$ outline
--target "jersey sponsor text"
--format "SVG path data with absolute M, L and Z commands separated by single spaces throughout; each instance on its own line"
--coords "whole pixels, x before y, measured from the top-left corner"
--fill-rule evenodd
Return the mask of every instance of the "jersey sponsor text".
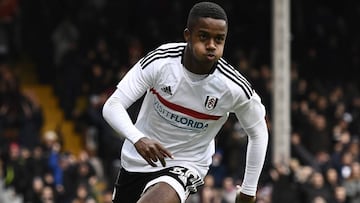
M 154 107 L 157 113 L 163 118 L 171 124 L 177 127 L 185 129 L 199 131 L 203 131 L 207 129 L 208 125 L 207 123 L 199 121 L 194 120 L 194 119 L 184 115 L 178 114 L 164 106 L 159 100 L 155 99 L 154 103 Z

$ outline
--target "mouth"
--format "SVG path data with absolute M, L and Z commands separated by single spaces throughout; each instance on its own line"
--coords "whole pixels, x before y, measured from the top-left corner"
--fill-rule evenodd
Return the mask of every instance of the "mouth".
M 216 59 L 216 55 L 211 53 L 209 53 L 205 56 L 210 60 L 212 60 Z

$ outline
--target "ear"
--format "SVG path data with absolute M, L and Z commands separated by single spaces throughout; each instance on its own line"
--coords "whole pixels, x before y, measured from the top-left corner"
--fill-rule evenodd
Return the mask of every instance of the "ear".
M 191 36 L 190 30 L 187 28 L 185 29 L 183 35 L 184 33 L 184 38 L 187 43 L 190 38 L 190 34 Z

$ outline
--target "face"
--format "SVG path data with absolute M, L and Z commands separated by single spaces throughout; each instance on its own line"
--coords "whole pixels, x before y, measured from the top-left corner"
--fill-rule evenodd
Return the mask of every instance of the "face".
M 188 44 L 188 48 L 190 53 L 190 57 L 192 57 L 193 62 L 198 63 L 195 65 L 203 65 L 212 67 L 212 66 L 223 54 L 224 46 L 227 33 L 227 24 L 225 20 L 216 19 L 210 18 L 199 18 L 196 24 L 191 28 L 185 29 L 184 34 L 185 39 Z

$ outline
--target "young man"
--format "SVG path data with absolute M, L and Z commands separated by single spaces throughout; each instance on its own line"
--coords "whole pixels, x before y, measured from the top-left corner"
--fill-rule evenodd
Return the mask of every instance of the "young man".
M 126 137 L 121 153 L 121 161 L 122 167 L 117 178 L 113 195 L 113 202 L 118 203 L 184 203 L 189 194 L 197 192 L 197 188 L 203 184 L 203 178 L 207 173 L 215 147 L 214 139 L 231 112 L 234 112 L 249 138 L 247 153 L 246 170 L 243 182 L 236 199 L 237 203 L 254 202 L 258 181 L 264 162 L 268 139 L 268 132 L 265 120 L 265 110 L 258 96 L 245 78 L 222 58 L 225 41 L 227 35 L 228 23 L 226 13 L 219 5 L 208 2 L 202 2 L 193 6 L 188 16 L 187 27 L 184 32 L 185 43 L 173 43 L 165 44 L 149 53 L 136 64 L 117 85 L 117 90 L 112 94 L 103 107 L 103 115 L 107 122 L 121 135 Z M 146 94 L 135 125 L 131 121 L 126 109 L 145 93 Z

